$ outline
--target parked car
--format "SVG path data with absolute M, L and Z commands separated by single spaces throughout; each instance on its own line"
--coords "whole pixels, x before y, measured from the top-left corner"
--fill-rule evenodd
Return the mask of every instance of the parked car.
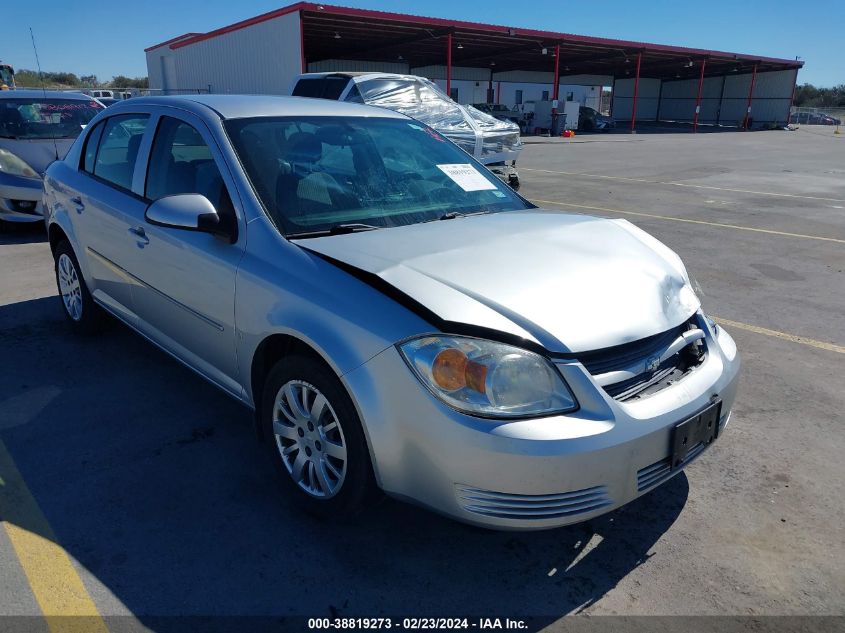
M 64 156 L 74 140 L 85 126 L 104 107 L 84 94 L 34 90 L 0 91 L 0 226 L 4 222 L 42 222 L 42 177 L 49 163 Z
M 516 163 L 523 146 L 518 125 L 508 121 L 501 121 L 471 106 L 461 106 L 440 90 L 436 84 L 423 77 L 390 73 L 366 72 L 328 72 L 303 74 L 294 79 L 291 89 L 292 96 L 320 98 L 367 104 L 390 109 L 414 118 L 438 131 L 485 165 L 517 191 L 520 185 Z
M 135 99 L 108 108 L 93 120 L 65 158 L 49 166 L 45 186 L 49 241 L 55 260 L 61 308 L 74 331 L 94 332 L 109 312 L 234 398 L 252 408 L 283 487 L 310 511 L 334 517 L 357 511 L 378 489 L 469 523 L 507 529 L 547 528 L 585 520 L 619 507 L 677 474 L 721 435 L 732 413 L 740 362 L 732 337 L 703 313 L 682 262 L 674 252 L 629 222 L 535 208 L 437 131 L 390 110 L 353 104 L 280 97 L 200 95 Z
M 608 116 L 602 114 L 593 108 L 586 106 L 579 107 L 579 114 L 578 129 L 581 131 L 609 131 L 617 126 L 614 119 Z
M 479 103 L 477 104 L 472 104 L 473 107 L 499 120 L 512 122 L 518 125 L 523 114 L 518 110 L 513 110 L 504 104 Z
M 104 106 L 108 107 L 120 102 L 122 100 L 116 98 L 108 97 L 101 97 L 97 99 Z
M 789 122 L 795 124 L 820 125 L 841 125 L 841 120 L 826 114 L 817 112 L 800 111 L 798 112 L 791 113 Z

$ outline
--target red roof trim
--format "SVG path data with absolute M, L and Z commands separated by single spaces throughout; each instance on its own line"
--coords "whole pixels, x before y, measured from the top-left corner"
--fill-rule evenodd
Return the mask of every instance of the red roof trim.
M 171 49 L 177 49 L 185 46 L 203 41 L 231 32 L 280 17 L 300 10 L 312 8 L 316 10 L 318 5 L 314 5 L 304 2 L 298 2 L 298 3 L 256 16 L 204 34 L 200 34 L 188 40 L 179 42 L 171 45 Z
M 170 39 L 160 43 L 154 45 L 144 49 L 145 52 L 149 52 L 158 48 L 162 47 L 166 45 L 172 44 L 181 40 L 194 37 L 202 34 L 194 32 L 189 32 Z
M 361 17 L 423 25 L 475 30 L 532 37 L 550 40 L 558 40 L 636 50 L 649 50 L 701 57 L 708 57 L 780 64 L 793 68 L 803 67 L 802 61 L 757 56 L 719 51 L 588 36 L 557 32 L 528 29 L 482 23 L 421 16 L 308 2 L 300 2 L 203 34 L 170 44 L 173 50 L 279 17 L 297 11 L 317 12 L 333 15 Z

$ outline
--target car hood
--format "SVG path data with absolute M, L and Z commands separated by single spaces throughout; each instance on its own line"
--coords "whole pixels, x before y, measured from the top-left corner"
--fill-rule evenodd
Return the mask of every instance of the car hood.
M 64 158 L 75 139 L 55 138 L 55 145 L 53 139 L 16 139 L 0 138 L 0 148 L 13 153 L 24 161 L 42 176 L 50 164 L 57 159 L 57 151 L 59 159 Z
M 679 325 L 700 307 L 681 261 L 672 250 L 628 222 L 550 210 L 528 210 L 467 217 L 364 232 L 296 241 L 300 246 L 350 267 L 378 277 L 436 316 L 434 325 L 445 328 L 457 324 L 496 330 L 543 346 L 548 351 L 563 353 L 600 349 L 647 337 Z

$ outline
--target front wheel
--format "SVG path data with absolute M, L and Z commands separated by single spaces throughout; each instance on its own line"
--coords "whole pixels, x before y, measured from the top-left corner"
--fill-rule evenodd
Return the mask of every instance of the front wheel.
M 321 362 L 306 356 L 290 356 L 280 361 L 271 371 L 264 390 L 261 420 L 268 447 L 283 487 L 306 512 L 324 517 L 349 517 L 359 512 L 377 492 L 366 442 L 360 420 L 349 396 L 337 376 Z
M 74 330 L 87 334 L 98 332 L 102 327 L 105 315 L 102 310 L 94 301 L 83 278 L 78 261 L 68 241 L 64 240 L 57 245 L 55 252 L 55 275 L 63 312 Z

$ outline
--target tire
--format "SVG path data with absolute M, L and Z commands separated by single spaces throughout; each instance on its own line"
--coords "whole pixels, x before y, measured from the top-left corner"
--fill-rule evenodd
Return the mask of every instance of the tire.
M 105 313 L 94 301 L 87 287 L 77 259 L 68 241 L 64 240 L 57 245 L 54 255 L 56 282 L 59 295 L 59 301 L 63 312 L 74 331 L 83 334 L 93 334 L 98 332 L 102 329 L 105 318 Z
M 269 374 L 263 390 L 261 420 L 263 434 L 282 487 L 305 512 L 321 518 L 346 519 L 358 514 L 378 495 L 362 425 L 348 393 L 332 370 L 316 359 L 299 355 L 291 355 L 278 362 Z

